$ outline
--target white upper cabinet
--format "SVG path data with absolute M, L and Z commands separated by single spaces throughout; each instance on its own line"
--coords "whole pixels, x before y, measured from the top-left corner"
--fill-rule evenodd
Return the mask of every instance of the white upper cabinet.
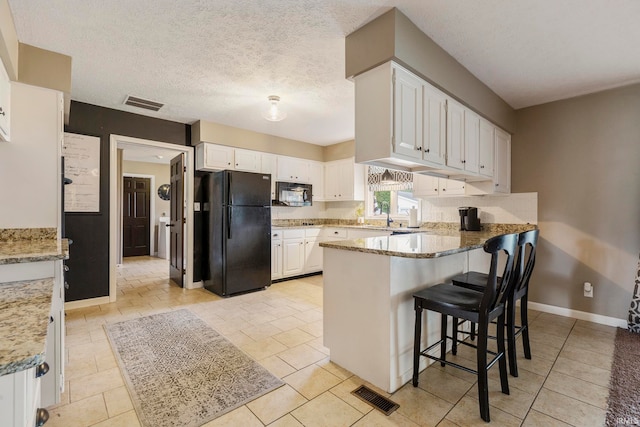
M 196 146 L 196 170 L 215 171 L 229 169 L 234 169 L 234 148 L 230 147 L 207 143 L 201 143 Z
M 459 103 L 449 98 L 447 106 L 447 166 L 467 172 L 472 175 L 478 173 L 479 167 L 479 149 L 480 117 L 476 114 Z
M 417 174 L 413 174 L 413 195 L 416 197 L 441 197 L 465 195 L 466 182 L 462 181 L 440 178 L 427 175 Z
M 235 149 L 234 154 L 235 170 L 245 171 L 250 172 L 259 172 L 261 168 L 261 159 L 260 152 L 250 150 L 240 149 Z
M 325 165 L 325 201 L 363 201 L 365 190 L 365 169 L 363 165 L 355 163 L 353 158 L 328 162 Z
M 421 150 L 423 160 L 433 164 L 441 166 L 445 164 L 446 156 L 446 123 L 447 115 L 446 106 L 447 98 L 445 94 L 430 85 L 422 84 L 422 143 Z
M 413 175 L 413 196 L 418 197 L 431 197 L 439 195 L 439 178 L 428 175 L 424 175 L 415 173 Z
M 267 153 L 260 153 L 260 173 L 267 174 L 271 174 L 271 200 L 275 199 L 275 186 L 276 178 L 277 160 L 277 156 L 273 154 Z
M 494 186 L 496 192 L 503 193 L 510 193 L 511 191 L 510 183 L 511 177 L 511 136 L 497 127 L 495 130 L 495 149 L 496 153 L 495 158 Z
M 324 179 L 324 164 L 321 162 L 310 161 L 310 182 L 312 186 L 312 198 L 313 202 L 320 201 L 325 201 Z
M 408 72 L 400 68 L 394 68 L 393 80 L 394 92 L 394 127 L 393 139 L 394 145 L 394 152 L 400 154 L 420 159 L 422 156 L 422 84 L 421 80 Z
M 11 83 L 1 60 L 0 62 L 0 141 L 10 142 L 10 115 Z
M 480 131 L 479 174 L 488 178 L 492 178 L 494 174 L 494 132 L 495 126 L 486 120 L 481 118 L 480 121 Z
M 464 142 L 464 154 L 463 169 L 472 174 L 477 174 L 479 170 L 480 124 L 480 116 L 468 109 L 465 109 L 464 116 L 465 125 Z
M 495 166 L 495 146 L 492 125 L 475 112 L 448 96 L 426 81 L 393 62 L 388 62 L 355 77 L 355 128 L 356 162 L 414 172 L 428 172 L 464 181 L 487 181 L 493 179 Z
M 278 156 L 277 163 L 276 181 L 281 181 L 299 183 L 310 183 L 310 161 L 308 160 L 284 156 Z
M 465 128 L 464 121 L 464 107 L 460 104 L 452 100 L 448 100 L 447 107 L 447 166 L 453 168 L 462 170 L 464 167 L 464 132 Z
M 492 125 L 492 130 L 491 134 L 493 137 L 493 156 L 492 160 L 493 176 L 491 180 L 478 182 L 468 183 L 465 194 L 470 195 L 495 194 L 509 194 L 511 191 L 510 180 L 511 182 L 511 135 L 501 129 Z M 482 165 L 484 161 L 480 160 Z

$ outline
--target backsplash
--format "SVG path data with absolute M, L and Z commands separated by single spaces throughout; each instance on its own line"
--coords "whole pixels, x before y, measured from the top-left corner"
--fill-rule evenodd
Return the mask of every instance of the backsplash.
M 458 207 L 467 206 L 473 206 L 479 208 L 480 223 L 531 224 L 537 224 L 538 220 L 537 210 L 538 202 L 537 193 L 514 193 L 506 196 L 476 196 L 442 197 L 426 198 L 422 200 L 422 221 L 433 222 L 459 222 Z
M 355 208 L 363 202 L 344 201 L 340 202 L 333 202 L 327 203 L 314 201 L 312 206 L 308 207 L 285 207 L 273 206 L 271 211 L 273 220 L 282 219 L 296 219 L 319 218 L 327 218 L 355 220 Z

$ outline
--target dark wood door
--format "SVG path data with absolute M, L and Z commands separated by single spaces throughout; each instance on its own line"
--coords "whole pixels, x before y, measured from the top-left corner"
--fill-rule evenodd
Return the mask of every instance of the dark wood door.
M 123 194 L 123 257 L 149 255 L 150 253 L 150 178 L 142 178 L 124 177 Z
M 171 187 L 170 206 L 170 279 L 183 288 L 184 284 L 184 228 L 185 224 L 184 201 L 184 167 L 183 154 L 181 154 L 171 160 L 171 174 L 170 183 Z

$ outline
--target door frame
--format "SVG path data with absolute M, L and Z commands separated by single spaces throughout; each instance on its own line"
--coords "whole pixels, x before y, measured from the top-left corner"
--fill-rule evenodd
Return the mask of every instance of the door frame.
M 156 252 L 155 241 L 155 224 L 152 222 L 155 218 L 155 195 L 154 191 L 155 187 L 155 176 L 146 174 L 128 173 L 122 173 L 122 177 L 143 178 L 150 178 L 150 207 L 149 211 L 150 231 L 150 256 L 155 256 Z M 121 259 L 116 260 L 117 265 L 120 263 Z M 121 211 L 120 215 L 122 219 L 123 214 Z M 124 245 L 122 242 L 120 244 Z
M 109 198 L 110 202 L 109 215 L 110 232 L 109 237 L 109 302 L 115 302 L 117 294 L 117 259 L 118 241 L 117 236 L 120 231 L 118 225 L 118 196 L 119 198 L 117 164 L 119 144 L 123 148 L 129 145 L 138 145 L 173 150 L 177 154 L 184 153 L 186 170 L 185 175 L 185 216 L 186 220 L 184 238 L 184 253 L 186 262 L 184 284 L 184 289 L 193 289 L 193 251 L 194 241 L 193 218 L 194 195 L 193 191 L 194 183 L 194 151 L 192 146 L 186 146 L 113 134 L 111 133 L 109 151 L 110 164 L 109 177 Z

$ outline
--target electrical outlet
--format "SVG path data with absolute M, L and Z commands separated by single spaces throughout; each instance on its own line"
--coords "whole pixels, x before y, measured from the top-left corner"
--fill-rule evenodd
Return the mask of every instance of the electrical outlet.
M 584 297 L 587 297 L 592 298 L 593 296 L 593 285 L 589 282 L 584 282 L 583 288 L 584 290 Z

